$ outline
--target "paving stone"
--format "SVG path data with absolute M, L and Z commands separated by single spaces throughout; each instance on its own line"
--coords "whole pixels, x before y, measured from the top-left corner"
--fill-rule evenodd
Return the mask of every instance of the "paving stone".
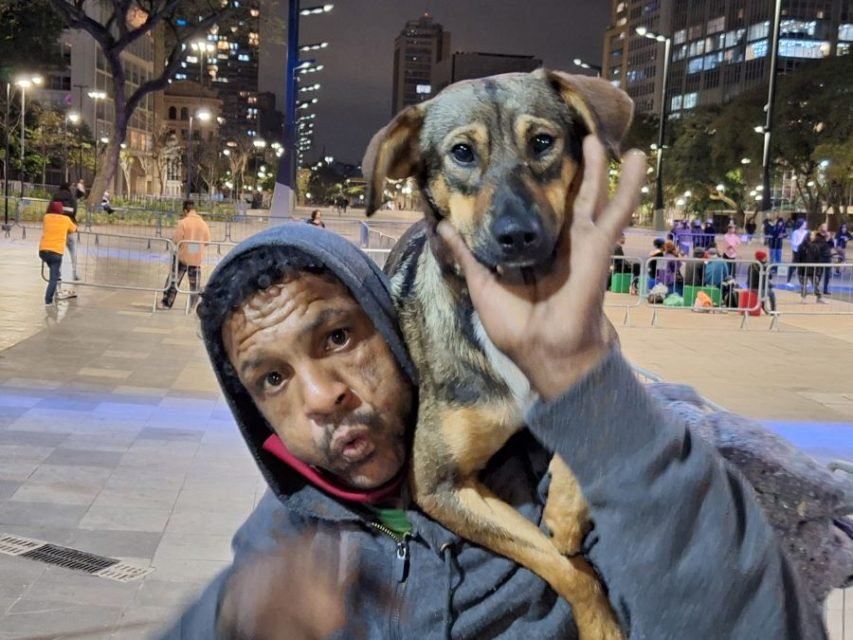
M 78 466 L 91 466 L 113 468 L 117 466 L 120 462 L 123 454 L 119 452 L 97 451 L 62 448 L 58 448 L 43 463 L 48 464 Z

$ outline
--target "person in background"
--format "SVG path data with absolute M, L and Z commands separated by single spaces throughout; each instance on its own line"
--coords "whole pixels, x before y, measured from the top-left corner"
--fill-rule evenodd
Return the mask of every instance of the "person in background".
M 648 255 L 649 259 L 648 264 L 648 289 L 651 290 L 658 280 L 658 271 L 663 269 L 665 265 L 663 260 L 665 241 L 663 238 L 656 238 L 653 242 L 653 248 Z
M 679 295 L 683 295 L 683 277 L 680 270 L 681 262 L 677 259 L 681 256 L 681 252 L 674 242 L 668 240 L 664 246 L 665 268 L 663 275 L 663 283 L 668 287 L 668 293 L 675 293 Z
M 52 305 L 55 299 L 61 299 L 74 296 L 73 292 L 69 295 L 65 294 L 57 295 L 57 289 L 60 284 L 60 274 L 62 259 L 66 245 L 68 234 L 76 231 L 77 227 L 69 216 L 65 214 L 62 203 L 58 201 L 53 201 L 49 205 L 43 220 L 42 233 L 39 244 L 39 256 L 49 269 L 49 277 L 45 295 L 45 305 Z
M 174 303 L 177 293 L 177 289 L 186 273 L 189 280 L 191 293 L 190 298 L 190 304 L 193 308 L 198 298 L 201 270 L 204 257 L 205 245 L 210 242 L 210 232 L 207 224 L 196 211 L 193 200 L 184 200 L 182 210 L 182 217 L 175 230 L 173 240 L 177 248 L 177 254 L 173 259 L 173 267 L 166 282 L 168 286 L 161 301 L 157 307 L 162 310 L 170 309 Z
M 757 226 L 754 217 L 746 222 L 745 226 L 746 240 L 747 244 L 751 244 L 752 241 L 757 228 Z
M 782 262 L 782 257 L 783 241 L 787 234 L 785 223 L 779 215 L 777 215 L 775 222 L 770 225 L 769 230 L 766 234 L 767 241 L 767 245 L 769 249 L 772 263 L 777 264 Z M 792 271 L 789 268 L 789 273 Z
M 832 273 L 831 260 L 832 262 L 833 243 L 826 222 L 818 226 L 813 241 L 816 247 L 815 254 L 817 257 L 817 263 L 829 265 L 819 269 L 818 276 L 818 283 L 822 283 L 822 291 L 825 296 L 830 296 L 829 285 Z
M 111 206 L 109 195 L 109 192 L 105 191 L 102 198 L 101 204 L 102 208 L 108 215 L 112 215 L 115 211 Z
M 76 183 L 75 190 L 75 196 L 77 200 L 79 200 L 85 197 L 87 192 L 86 193 L 85 184 L 82 178 Z
M 796 229 L 791 235 L 792 262 L 795 264 L 799 262 L 804 262 L 801 259 L 800 250 L 804 242 L 809 236 L 810 234 L 807 228 L 807 220 L 801 220 L 798 224 Z M 793 269 L 789 269 L 787 279 L 788 284 L 793 276 Z
M 716 248 L 711 246 L 706 253 L 708 260 L 705 265 L 704 270 L 704 282 L 705 286 L 710 286 L 721 287 L 723 282 L 729 275 L 728 267 L 725 262 L 721 259 Z
M 768 217 L 763 220 L 762 226 L 763 240 L 765 247 L 770 248 L 770 237 L 772 233 L 774 222 Z M 772 250 L 771 252 L 771 262 L 772 260 Z
M 748 289 L 758 292 L 759 296 L 762 301 L 762 305 L 767 313 L 776 313 L 776 299 L 771 280 L 774 274 L 775 267 L 768 267 L 768 253 L 762 250 L 755 251 L 755 259 L 757 262 L 749 265 L 747 281 Z M 766 278 L 762 281 L 762 266 L 766 271 Z M 769 309 L 764 305 L 765 301 L 769 303 Z
M 808 286 L 811 282 L 818 303 L 826 303 L 822 296 L 822 268 L 815 265 L 820 262 L 820 247 L 814 243 L 810 233 L 807 232 L 799 247 L 798 254 L 798 262 L 799 266 L 797 270 L 801 287 L 801 301 L 805 304 L 808 293 Z
M 712 218 L 708 218 L 705 223 L 703 231 L 704 237 L 704 242 L 703 247 L 706 249 L 716 245 L 716 232 L 713 219 Z
M 76 216 L 78 203 L 76 193 L 77 189 L 72 190 L 68 182 L 61 183 L 58 189 L 52 196 L 52 201 L 62 203 L 64 214 L 70 217 L 74 224 L 77 225 L 77 220 Z M 73 236 L 70 232 L 67 236 L 66 245 L 72 268 L 72 276 L 74 281 L 79 281 L 75 240 Z
M 304 221 L 307 223 L 316 226 L 320 227 L 325 228 L 325 224 L 322 220 L 321 215 L 319 210 L 313 210 L 310 214 L 309 218 Z
M 835 250 L 841 264 L 846 262 L 846 250 L 848 242 L 853 238 L 849 230 L 847 223 L 842 223 L 835 235 Z M 841 275 L 841 269 L 836 267 L 836 275 Z
M 723 241 L 723 258 L 731 263 L 728 265 L 730 277 L 736 278 L 737 264 L 734 262 L 737 258 L 737 250 L 741 242 L 741 238 L 737 233 L 737 229 L 733 221 L 728 224 L 727 232 L 724 236 Z
M 701 247 L 695 247 L 693 251 L 693 260 L 686 261 L 685 265 L 684 280 L 684 284 L 687 286 L 702 287 L 704 282 L 704 274 L 705 262 L 704 264 L 705 250 Z

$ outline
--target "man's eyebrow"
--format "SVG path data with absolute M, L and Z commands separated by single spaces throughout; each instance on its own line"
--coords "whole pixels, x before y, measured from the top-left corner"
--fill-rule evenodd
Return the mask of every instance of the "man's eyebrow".
M 301 329 L 300 334 L 300 338 L 307 337 L 329 323 L 330 321 L 340 317 L 349 317 L 351 313 L 348 309 L 329 308 L 322 311 L 311 322 Z
M 262 355 L 260 356 L 251 358 L 242 363 L 240 367 L 240 375 L 244 377 L 246 376 L 247 372 L 260 367 L 266 360 L 266 356 Z

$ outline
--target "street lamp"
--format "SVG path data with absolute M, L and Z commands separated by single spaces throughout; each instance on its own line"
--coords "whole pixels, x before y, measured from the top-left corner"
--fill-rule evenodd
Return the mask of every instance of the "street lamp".
M 672 38 L 650 32 L 646 27 L 638 27 L 635 32 L 640 36 L 664 43 L 664 61 L 661 91 L 661 108 L 656 156 L 656 172 L 654 214 L 653 226 L 657 230 L 664 230 L 664 210 L 662 169 L 663 159 L 663 151 L 665 139 L 665 129 L 667 117 L 667 98 L 668 80 L 671 52 Z
M 586 62 L 580 58 L 573 58 L 573 64 L 583 69 L 595 71 L 597 77 L 602 77 L 603 68 L 599 65 L 592 64 Z
M 762 161 L 762 184 L 764 188 L 761 206 L 761 211 L 766 212 L 772 208 L 772 196 L 770 180 L 771 164 L 770 154 L 771 150 L 771 131 L 773 124 L 775 101 L 777 69 L 777 62 L 779 46 L 779 38 L 782 0 L 775 0 L 775 4 L 770 63 L 770 75 L 768 87 L 768 100 L 766 106 L 766 123 L 764 127 L 764 145 Z
M 298 7 L 298 1 L 296 5 L 298 11 L 300 16 L 316 15 L 330 12 L 334 8 L 334 4 L 327 4 L 320 6 L 312 7 L 299 10 Z
M 21 124 L 20 147 L 21 173 L 21 196 L 24 196 L 25 162 L 25 148 L 26 144 L 25 135 L 26 103 L 26 89 L 32 86 L 38 86 L 42 84 L 43 78 L 37 74 L 30 76 L 21 76 L 16 79 L 15 84 L 21 89 Z
M 189 124 L 187 148 L 187 182 L 186 193 L 188 200 L 192 194 L 193 177 L 193 148 L 194 144 L 193 137 L 193 129 L 194 119 L 198 119 L 203 124 L 210 121 L 212 117 L 211 111 L 205 109 L 199 109 L 194 114 L 190 114 L 189 119 Z
M 323 42 L 303 45 L 299 47 L 299 52 L 305 52 L 314 51 L 326 48 L 329 46 L 329 42 Z
M 67 113 L 64 119 L 63 140 L 63 153 L 64 175 L 64 180 L 67 184 L 69 180 L 68 143 L 68 124 L 70 123 L 75 126 L 79 124 L 81 118 L 80 114 L 72 111 Z
M 197 52 L 199 60 L 200 72 L 199 81 L 202 86 L 204 86 L 204 68 L 207 55 L 213 52 L 215 48 L 213 44 L 202 38 L 191 43 L 190 47 L 195 52 Z
M 316 91 L 320 89 L 321 85 L 318 83 L 316 83 L 312 85 L 308 85 L 299 88 L 299 93 L 304 93 L 312 91 Z

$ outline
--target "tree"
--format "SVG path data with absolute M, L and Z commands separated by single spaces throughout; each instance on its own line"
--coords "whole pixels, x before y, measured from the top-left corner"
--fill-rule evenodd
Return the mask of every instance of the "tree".
M 815 182 L 824 189 L 825 197 L 828 206 L 841 222 L 846 222 L 846 208 L 853 199 L 853 137 L 843 142 L 837 143 L 826 143 L 816 146 L 813 155 L 813 160 L 817 162 L 819 169 L 819 179 Z
M 115 115 L 114 128 L 88 197 L 91 206 L 99 202 L 106 187 L 112 179 L 118 166 L 121 144 L 125 142 L 130 118 L 147 94 L 164 89 L 179 69 L 185 44 L 199 33 L 205 33 L 216 24 L 234 13 L 239 3 L 234 0 L 50 0 L 51 5 L 60 14 L 68 28 L 80 29 L 91 35 L 100 48 L 112 77 L 112 97 Z M 155 29 L 165 29 L 170 44 L 163 69 L 156 71 L 153 77 L 139 86 L 132 94 L 127 95 L 126 74 L 122 57 L 125 51 L 142 38 L 152 33 Z M 98 21 L 92 15 L 104 15 L 103 21 Z
M 166 184 L 168 180 L 169 168 L 181 159 L 182 147 L 174 131 L 167 129 L 162 125 L 160 131 L 155 135 L 151 158 L 156 168 L 160 190 L 160 196 L 165 195 Z
M 49 33 L 57 35 L 65 28 L 62 17 L 55 11 L 49 0 L 1 0 L 0 5 L 0 81 L 10 81 L 15 71 L 33 72 L 46 67 L 54 67 L 61 64 L 60 49 L 55 46 L 45 46 L 49 43 L 46 37 Z

